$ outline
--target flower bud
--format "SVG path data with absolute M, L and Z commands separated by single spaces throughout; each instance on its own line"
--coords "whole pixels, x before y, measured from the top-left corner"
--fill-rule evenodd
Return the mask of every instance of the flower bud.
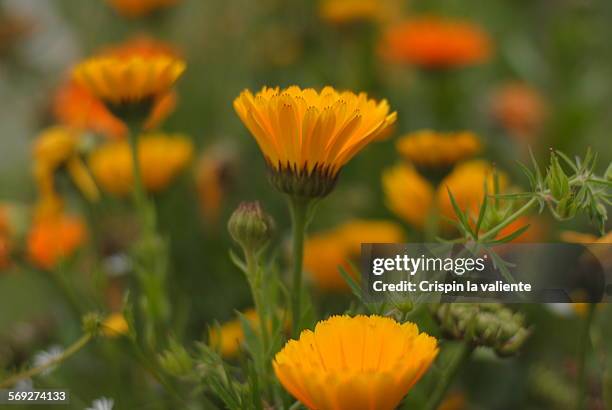
M 162 353 L 159 357 L 161 367 L 170 374 L 176 377 L 184 377 L 189 375 L 193 368 L 193 362 L 191 357 L 184 347 L 174 340 L 170 340 L 169 348 Z
M 267 245 L 273 234 L 275 224 L 271 216 L 264 212 L 259 202 L 256 201 L 252 202 L 242 202 L 234 212 L 228 222 L 228 230 L 233 239 L 246 251 L 253 252 L 257 252 L 261 250 Z
M 508 356 L 516 353 L 527 339 L 530 333 L 524 326 L 524 317 L 519 313 L 514 312 L 500 304 L 489 303 L 485 304 L 443 304 L 436 307 L 434 313 L 435 318 L 439 323 L 443 331 L 451 339 L 466 340 L 474 346 L 483 346 L 492 348 L 499 356 Z

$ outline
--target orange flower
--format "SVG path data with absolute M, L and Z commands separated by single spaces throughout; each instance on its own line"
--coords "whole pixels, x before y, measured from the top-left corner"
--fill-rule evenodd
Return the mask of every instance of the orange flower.
M 10 256 L 11 252 L 11 244 L 9 238 L 4 234 L 0 233 L 0 270 L 7 269 L 11 264 Z
M 385 203 L 388 208 L 398 216 L 417 228 L 422 228 L 426 225 L 427 218 L 432 209 L 432 205 L 434 201 L 434 187 L 409 164 L 398 164 L 384 171 L 382 178 L 382 183 L 385 196 Z
M 217 222 L 223 201 L 225 197 L 228 183 L 231 178 L 231 166 L 230 159 L 217 152 L 206 152 L 201 156 L 196 167 L 196 183 L 200 208 L 202 215 L 209 223 L 213 224 Z
M 137 35 L 121 43 L 104 48 L 100 54 L 110 56 L 128 59 L 136 56 L 144 58 L 164 56 L 178 58 L 180 57 L 180 52 L 171 44 L 160 41 L 146 35 Z
M 492 98 L 492 113 L 496 120 L 500 122 L 512 135 L 518 138 L 528 138 L 534 136 L 540 129 L 546 115 L 546 105 L 540 93 L 534 88 L 525 83 L 517 82 L 505 84 L 505 85 L 496 90 Z
M 47 269 L 52 269 L 63 259 L 70 257 L 76 250 L 80 246 L 85 242 L 87 234 L 85 226 L 82 220 L 77 217 L 65 215 L 59 215 L 54 217 L 42 218 L 35 220 L 27 238 L 28 254 L 29 258 L 33 264 L 40 268 Z
M 121 15 L 130 18 L 135 18 L 144 16 L 151 13 L 156 10 L 176 4 L 180 0 L 107 0 L 110 5 Z
M 428 68 L 448 68 L 472 65 L 486 62 L 491 54 L 491 41 L 489 35 L 479 27 L 469 22 L 457 21 L 436 16 L 426 16 L 408 20 L 388 29 L 383 38 L 382 47 L 383 56 L 389 60 L 395 62 L 413 64 Z

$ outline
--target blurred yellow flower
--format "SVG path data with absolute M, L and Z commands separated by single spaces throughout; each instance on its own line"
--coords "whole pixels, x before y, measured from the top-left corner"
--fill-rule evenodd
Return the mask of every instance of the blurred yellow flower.
M 293 86 L 285 89 L 265 87 L 254 96 L 249 90 L 244 90 L 234 102 L 234 109 L 256 140 L 272 172 L 272 181 L 277 188 L 283 192 L 308 197 L 321 197 L 326 195 L 332 190 L 341 167 L 366 145 L 377 138 L 387 127 L 395 122 L 397 113 L 389 113 L 389 106 L 386 100 L 379 102 L 368 98 L 365 93 L 339 92 L 331 87 L 325 87 L 319 93 L 313 89 L 303 89 Z
M 115 312 L 105 318 L 101 325 L 101 331 L 103 336 L 110 338 L 115 338 L 127 334 L 129 330 L 129 326 L 123 314 L 119 312 Z
M 388 208 L 397 215 L 412 225 L 418 228 L 423 228 L 434 203 L 434 189 L 429 182 L 416 171 L 411 165 L 405 164 L 398 164 L 391 168 L 384 171 L 382 178 L 383 189 L 386 199 L 385 201 Z
M 317 324 L 314 331 L 304 330 L 298 340 L 290 340 L 276 356 L 273 362 L 274 371 L 281 383 L 294 397 L 311 410 L 394 410 L 403 398 L 428 369 L 438 353 L 437 340 L 424 333 L 420 333 L 416 325 L 409 322 L 401 324 L 390 318 L 375 316 L 334 316 Z
M 97 200 L 99 196 L 98 190 L 92 178 L 82 160 L 78 148 L 79 136 L 73 131 L 65 127 L 56 126 L 44 130 L 36 139 L 33 146 L 34 166 L 34 174 L 40 196 L 47 198 L 56 197 L 54 179 L 54 172 L 64 165 L 75 184 L 86 197 L 91 200 Z
M 304 253 L 304 266 L 316 286 L 321 289 L 329 291 L 345 291 L 349 289 L 339 270 L 340 265 L 348 273 L 355 278 L 356 274 L 351 267 L 349 262 L 354 262 L 359 256 L 361 249 L 361 243 L 390 243 L 401 242 L 406 238 L 400 227 L 392 222 L 369 220 L 351 220 L 329 231 L 318 233 L 306 239 Z
M 488 34 L 479 27 L 469 22 L 454 20 L 438 16 L 424 16 L 413 18 L 389 28 L 382 38 L 381 51 L 384 57 L 393 62 L 413 64 L 427 68 L 450 68 L 477 64 L 486 62 L 491 56 L 491 40 Z
M 319 0 L 319 14 L 322 19 L 332 24 L 342 24 L 360 21 L 375 21 L 382 17 L 385 0 Z
M 489 163 L 483 160 L 473 160 L 457 165 L 453 170 L 441 183 L 437 191 L 437 200 L 440 213 L 444 216 L 451 219 L 456 219 L 456 215 L 447 190 L 450 190 L 459 208 L 477 218 L 478 211 L 484 196 L 484 185 L 486 180 L 487 189 L 490 194 L 494 194 L 494 167 Z M 497 171 L 500 193 L 505 189 L 508 184 L 507 176 L 502 172 Z
M 152 98 L 159 98 L 167 94 L 185 69 L 185 64 L 182 60 L 165 55 L 141 56 L 126 57 L 109 55 L 91 58 L 77 65 L 73 71 L 73 78 L 80 85 L 84 86 L 94 95 L 102 100 L 115 104 L 130 102 L 136 102 Z
M 35 219 L 28 235 L 27 242 L 27 248 L 28 256 L 31 262 L 38 267 L 44 269 L 53 269 L 62 260 L 70 257 L 85 241 L 87 237 L 86 228 L 84 223 L 80 218 L 67 215 L 58 215 L 50 217 Z
M 398 151 L 403 157 L 419 167 L 432 168 L 442 168 L 451 166 L 460 161 L 473 156 L 481 151 L 482 147 L 478 138 L 474 133 L 469 131 L 455 132 L 438 132 L 430 130 L 422 130 L 405 135 L 398 140 L 396 146 Z
M 135 18 L 144 16 L 156 10 L 174 5 L 180 1 L 178 0 L 106 0 L 120 15 L 131 18 Z
M 517 82 L 512 82 L 504 85 L 495 91 L 492 97 L 492 113 L 496 120 L 509 131 L 512 136 L 522 139 L 525 138 L 531 138 L 537 134 L 542 126 L 546 116 L 546 104 L 541 94 L 533 87 L 525 83 Z
M 205 152 L 200 158 L 197 164 L 195 172 L 196 183 L 200 208 L 202 215 L 208 223 L 215 224 L 218 220 L 224 198 L 226 194 L 229 176 L 228 173 L 230 165 L 227 158 L 221 158 L 217 152 Z
M 142 135 L 138 140 L 138 157 L 144 186 L 148 191 L 157 192 L 167 187 L 171 182 L 191 161 L 193 152 L 193 145 L 187 137 L 180 135 L 155 134 Z M 117 195 L 125 195 L 131 192 L 133 184 L 133 169 L 132 158 L 129 143 L 125 140 L 107 142 L 93 151 L 89 158 L 89 166 L 96 180 L 105 191 Z
M 241 321 L 238 318 L 225 323 L 218 327 L 210 327 L 208 337 L 210 346 L 217 350 L 223 357 L 228 358 L 236 357 L 240 350 L 240 346 L 244 341 L 244 334 Z M 259 319 L 255 309 L 249 309 L 242 313 L 243 315 L 251 325 L 256 332 L 259 327 Z

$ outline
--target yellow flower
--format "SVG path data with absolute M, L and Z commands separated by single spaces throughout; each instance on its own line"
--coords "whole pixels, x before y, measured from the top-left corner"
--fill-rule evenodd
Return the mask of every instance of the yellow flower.
M 394 0 L 321 0 L 319 4 L 319 14 L 322 19 L 332 24 L 342 24 L 363 21 L 373 21 L 386 20 L 390 15 L 392 10 L 396 10 L 397 8 Z
M 421 228 L 425 225 L 426 220 L 434 202 L 434 190 L 430 183 L 417 172 L 412 166 L 404 164 L 398 164 L 384 172 L 382 177 L 383 189 L 385 194 L 387 207 L 393 212 L 406 221 L 416 227 Z
M 106 337 L 111 338 L 115 338 L 127 334 L 129 330 L 129 326 L 125 318 L 122 313 L 116 312 L 110 315 L 102 322 L 101 329 L 102 334 Z
M 223 324 L 219 327 L 214 327 L 209 330 L 209 342 L 210 346 L 216 349 L 223 357 L 230 358 L 235 357 L 238 353 L 245 337 L 240 319 L 235 319 Z M 250 309 L 242 313 L 243 315 L 256 331 L 259 326 L 259 319 L 255 309 Z
M 401 242 L 406 238 L 401 228 L 392 222 L 368 220 L 352 220 L 341 225 L 332 230 L 315 234 L 308 238 L 305 243 L 304 256 L 304 266 L 317 287 L 324 290 L 333 291 L 344 291 L 349 289 L 339 270 L 339 266 L 343 267 L 345 271 L 354 277 L 358 274 L 351 268 L 349 261 L 355 261 L 359 256 L 361 249 L 361 243 L 390 243 Z
M 231 158 L 218 150 L 212 150 L 204 153 L 200 158 L 196 166 L 195 175 L 197 189 L 200 208 L 202 215 L 209 224 L 213 225 L 218 222 L 220 211 L 228 189 L 228 182 L 231 182 Z
M 487 162 L 483 160 L 473 160 L 458 165 L 441 183 L 437 191 L 437 200 L 440 212 L 444 216 L 451 219 L 456 219 L 456 215 L 447 190 L 450 190 L 459 208 L 476 217 L 484 195 L 484 185 L 486 180 L 487 186 L 487 190 L 492 195 L 494 191 L 494 168 Z M 500 191 L 504 190 L 508 184 L 507 176 L 503 172 L 498 172 L 499 184 Z
M 387 127 L 395 122 L 397 113 L 389 113 L 389 106 L 386 100 L 379 102 L 368 98 L 365 93 L 339 92 L 331 87 L 325 87 L 320 92 L 293 86 L 285 89 L 265 87 L 254 96 L 249 90 L 244 90 L 234 102 L 234 109 L 256 140 L 271 170 L 272 183 L 282 192 L 305 197 L 323 197 L 332 190 L 341 167 L 366 145 L 377 138 Z
M 131 18 L 141 17 L 150 13 L 156 10 L 176 4 L 180 0 L 107 0 L 108 3 L 120 14 L 126 17 Z
M 34 173 L 39 193 L 44 198 L 55 198 L 54 172 L 64 165 L 75 183 L 87 198 L 93 201 L 97 200 L 99 196 L 98 189 L 80 157 L 78 146 L 78 140 L 79 136 L 69 129 L 64 127 L 56 126 L 44 130 L 37 138 L 33 146 L 34 166 Z
M 438 351 L 436 339 L 424 333 L 419 333 L 418 327 L 412 323 L 400 324 L 392 319 L 378 316 L 334 316 L 317 324 L 314 331 L 306 330 L 301 333 L 299 340 L 290 340 L 276 356 L 273 362 L 274 371 L 283 386 L 310 410 L 391 410 L 396 408 L 402 399 L 427 370 L 437 355 Z
M 138 140 L 138 147 L 139 163 L 144 186 L 148 191 L 157 192 L 164 189 L 190 162 L 193 154 L 193 146 L 190 140 L 182 135 L 149 134 L 141 136 Z M 89 161 L 90 168 L 96 180 L 105 191 L 118 195 L 124 195 L 131 192 L 133 181 L 132 158 L 129 143 L 125 140 L 107 142 L 92 152 Z
M 474 133 L 468 131 L 458 132 L 437 132 L 430 130 L 423 130 L 411 133 L 399 139 L 396 145 L 398 152 L 405 158 L 413 163 L 417 166 L 431 168 L 439 168 L 451 166 L 458 162 L 475 155 L 480 152 L 482 147 L 478 138 Z
M 135 55 L 129 58 L 119 55 L 107 55 L 89 59 L 76 66 L 73 71 L 73 77 L 77 84 L 82 85 L 99 99 L 115 104 L 130 102 L 136 102 L 166 95 L 185 69 L 185 63 L 180 59 L 167 55 Z

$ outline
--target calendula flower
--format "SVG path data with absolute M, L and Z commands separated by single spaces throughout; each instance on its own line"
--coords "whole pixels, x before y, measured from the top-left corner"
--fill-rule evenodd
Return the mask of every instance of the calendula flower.
M 309 198 L 325 196 L 333 189 L 340 169 L 358 152 L 366 145 L 377 138 L 384 130 L 396 120 L 396 113 L 390 113 L 386 99 L 379 102 L 368 98 L 365 93 L 339 92 L 331 87 L 325 87 L 320 92 L 293 86 L 285 89 L 265 87 L 254 96 L 249 90 L 244 90 L 234 102 L 234 107 L 239 116 L 256 140 L 271 170 L 271 181 L 280 191 L 296 196 Z
M 214 224 L 218 221 L 222 203 L 226 195 L 231 178 L 231 162 L 227 156 L 214 152 L 205 152 L 199 159 L 195 168 L 195 176 L 199 202 L 201 212 L 203 216 L 210 224 Z
M 450 190 L 459 208 L 471 214 L 476 217 L 484 196 L 484 185 L 486 180 L 487 190 L 491 195 L 494 191 L 494 168 L 487 162 L 483 160 L 472 160 L 458 165 L 441 183 L 437 191 L 437 200 L 440 213 L 450 219 L 456 219 L 456 215 L 449 196 L 448 191 Z M 503 173 L 498 171 L 499 190 L 503 191 L 507 185 L 507 176 Z
M 52 269 L 62 260 L 70 257 L 85 241 L 87 236 L 85 225 L 81 219 L 73 216 L 63 215 L 56 216 L 34 220 L 27 239 L 27 250 L 30 261 L 39 268 L 46 269 Z
M 138 138 L 138 159 L 144 186 L 149 192 L 158 192 L 167 187 L 171 182 L 191 161 L 193 152 L 193 145 L 187 137 L 181 135 L 149 134 Z M 125 140 L 119 141 L 110 141 L 93 150 L 89 158 L 89 166 L 96 180 L 104 191 L 117 195 L 125 195 L 132 191 L 133 183 L 133 163 L 129 143 Z
M 304 266 L 313 281 L 318 288 L 329 291 L 344 291 L 349 289 L 339 270 L 340 266 L 347 272 L 354 277 L 358 274 L 351 268 L 351 262 L 355 263 L 361 253 L 361 243 L 392 243 L 401 242 L 406 238 L 400 227 L 392 222 L 372 220 L 351 220 L 331 230 L 312 235 L 306 240 L 304 252 Z
M 425 224 L 428 215 L 434 203 L 434 189 L 431 184 L 414 169 L 411 165 L 405 164 L 398 164 L 391 168 L 384 171 L 382 178 L 382 182 L 386 200 L 386 206 L 397 215 L 415 227 L 422 228 Z
M 290 340 L 276 356 L 273 362 L 274 370 L 283 387 L 310 410 L 394 410 L 402 399 L 427 370 L 438 353 L 437 340 L 424 333 L 420 333 L 416 325 L 409 322 L 401 324 L 390 318 L 375 316 L 334 316 L 317 324 L 314 331 L 304 330 L 298 340 Z
M 73 69 L 73 77 L 76 83 L 88 89 L 93 95 L 107 103 L 115 105 L 123 103 L 136 103 L 162 97 L 172 90 L 173 85 L 185 69 L 185 63 L 180 59 L 166 55 L 157 55 L 147 56 L 137 55 L 127 58 L 122 55 L 105 55 L 98 57 L 94 57 L 79 64 Z
M 132 18 L 142 17 L 160 9 L 174 5 L 180 1 L 178 0 L 107 0 L 108 3 L 121 15 L 125 17 Z
M 130 38 L 124 42 L 106 47 L 100 52 L 100 56 L 109 56 L 127 59 L 135 57 L 148 58 L 162 57 L 179 58 L 181 54 L 177 48 L 171 44 L 163 42 L 146 35 L 141 34 Z
M 491 41 L 489 35 L 477 25 L 463 21 L 458 21 L 436 16 L 425 16 L 411 19 L 389 28 L 382 38 L 382 53 L 390 61 L 415 65 L 427 68 L 448 68 L 459 67 L 483 63 L 487 61 L 491 54 Z
M 55 196 L 54 175 L 59 168 L 65 166 L 75 184 L 86 197 L 93 201 L 98 199 L 99 193 L 95 184 L 80 156 L 78 144 L 79 138 L 78 134 L 65 127 L 56 126 L 46 129 L 37 137 L 33 147 L 34 165 L 34 173 L 40 196 L 50 198 Z
M 101 331 L 103 336 L 110 338 L 115 338 L 127 334 L 129 330 L 129 326 L 123 314 L 119 312 L 115 312 L 105 318 L 101 325 Z
M 245 338 L 241 322 L 238 318 L 225 323 L 218 327 L 212 327 L 209 331 L 209 342 L 210 346 L 217 350 L 223 357 L 230 358 L 234 357 L 239 353 L 241 344 L 243 343 Z M 243 315 L 251 325 L 256 332 L 259 327 L 259 317 L 254 309 L 249 309 L 242 313 Z
M 517 82 L 513 82 L 504 85 L 495 91 L 492 97 L 492 113 L 496 120 L 514 136 L 518 138 L 529 138 L 538 133 L 544 121 L 546 114 L 546 105 L 542 96 L 535 88 L 525 83 Z
M 389 16 L 390 7 L 393 5 L 391 0 L 320 0 L 319 5 L 319 15 L 325 21 L 331 24 L 342 24 L 365 21 L 378 21 Z
M 422 130 L 405 135 L 397 141 L 396 147 L 398 151 L 403 157 L 419 167 L 428 168 L 443 168 L 451 166 L 465 159 L 473 156 L 481 151 L 482 147 L 478 137 L 472 132 L 467 131 L 457 132 L 438 132 L 430 130 Z

